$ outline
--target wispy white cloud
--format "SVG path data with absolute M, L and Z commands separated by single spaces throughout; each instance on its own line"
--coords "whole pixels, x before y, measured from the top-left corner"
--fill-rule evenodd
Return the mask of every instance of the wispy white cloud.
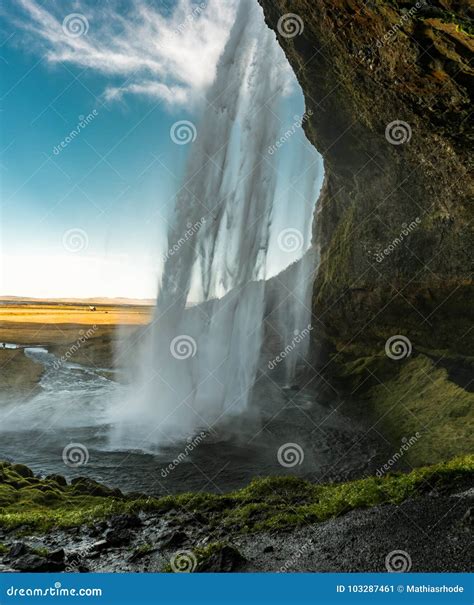
M 125 14 L 114 1 L 101 4 L 81 0 L 42 5 L 36 0 L 16 0 L 14 23 L 27 34 L 24 38 L 29 44 L 33 42 L 52 64 L 63 62 L 91 69 L 105 76 L 124 79 L 121 84 L 104 84 L 104 94 L 107 100 L 120 99 L 129 93 L 162 100 L 168 104 L 181 106 L 195 103 L 213 79 L 217 62 L 227 39 L 235 10 L 235 0 L 208 0 L 197 4 L 191 0 L 177 0 L 172 11 L 160 10 L 160 3 L 151 6 L 143 0 L 130 1 Z M 81 35 L 68 35 L 63 28 L 63 21 L 71 12 L 82 16 L 85 33 Z

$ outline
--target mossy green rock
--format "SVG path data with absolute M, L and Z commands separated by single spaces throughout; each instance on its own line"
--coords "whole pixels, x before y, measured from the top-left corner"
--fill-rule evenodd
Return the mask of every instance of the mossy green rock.
M 47 531 L 54 527 L 71 527 L 87 524 L 119 514 L 144 512 L 162 514 L 173 511 L 178 512 L 197 513 L 210 530 L 217 527 L 234 532 L 251 532 L 269 530 L 280 530 L 311 522 L 319 522 L 345 513 L 353 509 L 388 503 L 396 504 L 431 490 L 452 491 L 465 488 L 472 481 L 474 473 L 474 456 L 464 456 L 445 463 L 417 469 L 407 474 L 387 474 L 381 478 L 370 477 L 342 484 L 313 484 L 295 477 L 271 477 L 254 480 L 245 488 L 226 494 L 187 493 L 159 498 L 93 495 L 77 494 L 73 486 L 42 490 L 38 486 L 49 486 L 48 480 L 37 479 L 38 487 L 14 487 L 9 481 L 17 482 L 18 475 L 5 462 L 8 479 L 0 481 L 0 527 L 14 528 L 21 527 L 40 532 Z
M 34 474 L 32 470 L 28 467 L 22 464 L 14 464 L 12 467 L 12 471 L 21 477 L 28 478 L 33 478 Z

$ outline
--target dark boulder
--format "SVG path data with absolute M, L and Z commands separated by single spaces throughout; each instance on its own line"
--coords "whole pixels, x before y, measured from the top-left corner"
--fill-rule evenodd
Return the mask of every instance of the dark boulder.
M 21 542 L 15 542 L 11 547 L 9 552 L 8 555 L 9 558 L 16 558 L 21 556 L 25 554 L 30 550 L 29 548 L 25 543 Z
M 13 464 L 11 468 L 16 473 L 20 476 L 26 478 L 33 478 L 34 474 L 32 470 L 28 467 L 22 464 Z
M 11 564 L 12 568 L 21 572 L 54 572 L 63 571 L 65 568 L 64 560 L 59 561 L 57 560 L 53 560 L 47 556 L 43 556 L 33 553 L 27 553 L 13 560 Z
M 89 478 L 85 477 L 77 477 L 71 481 L 71 485 L 76 493 L 81 494 L 85 494 L 95 496 L 103 496 L 101 497 L 113 496 L 118 498 L 122 498 L 123 494 L 118 488 L 112 489 Z
M 62 487 L 66 487 L 68 484 L 66 479 L 64 476 L 57 474 L 46 475 L 46 479 L 49 480 L 53 481 Z
M 123 514 L 112 517 L 109 521 L 109 525 L 114 529 L 133 529 L 138 528 L 142 526 L 142 522 L 137 515 L 127 514 Z
M 63 562 L 65 558 L 65 552 L 62 548 L 54 551 L 50 551 L 48 554 L 48 559 L 55 562 Z
M 91 537 L 96 537 L 103 534 L 103 533 L 108 527 L 108 526 L 107 522 L 103 521 L 98 521 L 100 522 L 94 524 L 93 526 L 89 528 L 88 532 Z
M 195 571 L 196 572 L 216 573 L 217 572 L 224 573 L 241 571 L 247 562 L 246 560 L 237 549 L 229 545 L 223 545 L 221 548 L 213 550 L 210 554 L 198 562 Z
M 160 546 L 163 548 L 168 548 L 180 547 L 189 540 L 188 535 L 181 531 L 171 531 L 164 534 L 160 537 Z
M 117 529 L 113 528 L 115 529 L 110 529 L 105 532 L 104 537 L 108 546 L 116 547 L 121 546 L 130 542 L 133 536 L 132 532 L 128 529 Z
M 94 543 L 90 548 L 88 552 L 88 558 L 92 558 L 96 557 L 98 553 L 106 549 L 109 545 L 108 541 L 105 538 Z

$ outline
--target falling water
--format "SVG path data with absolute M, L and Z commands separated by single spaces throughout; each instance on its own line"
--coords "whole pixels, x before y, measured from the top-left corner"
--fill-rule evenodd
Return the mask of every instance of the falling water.
M 298 179 L 303 182 L 303 199 L 299 203 L 300 213 L 293 212 L 293 221 L 297 220 L 298 227 L 288 228 L 279 233 L 280 244 L 283 248 L 296 249 L 303 251 L 303 256 L 275 278 L 277 286 L 272 289 L 272 297 L 268 304 L 274 310 L 276 328 L 280 338 L 281 347 L 285 354 L 284 359 L 284 380 L 285 386 L 291 386 L 295 380 L 298 362 L 307 358 L 312 332 L 314 328 L 312 306 L 312 288 L 319 265 L 319 248 L 312 244 L 312 230 L 314 210 L 314 202 L 319 194 L 313 170 L 305 170 L 306 174 Z
M 271 222 L 277 175 L 274 163 L 266 151 L 278 139 L 279 125 L 276 116 L 285 83 L 281 73 L 282 53 L 271 32 L 265 27 L 260 9 L 253 0 L 241 0 L 233 28 L 218 66 L 215 80 L 208 92 L 204 110 L 191 151 L 183 184 L 177 196 L 174 221 L 169 233 L 166 260 L 154 318 L 147 335 L 147 347 L 132 385 L 132 394 L 118 414 L 115 410 L 113 442 L 141 448 L 161 445 L 241 414 L 248 406 L 261 354 L 265 308 L 264 299 Z M 288 287 L 301 286 L 307 277 L 305 264 Z M 190 300 L 201 303 L 190 308 Z

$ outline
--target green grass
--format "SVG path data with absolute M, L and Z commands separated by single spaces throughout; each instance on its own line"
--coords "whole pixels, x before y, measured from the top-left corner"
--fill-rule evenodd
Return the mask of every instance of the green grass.
M 421 433 L 421 437 L 414 446 L 407 451 L 407 460 L 415 465 L 436 463 L 474 450 L 474 394 L 463 389 L 448 379 L 448 372 L 442 368 L 437 368 L 428 357 L 420 355 L 415 358 L 403 361 L 398 374 L 390 380 L 385 380 L 383 384 L 372 387 L 368 392 L 373 418 L 381 418 L 382 425 L 397 442 L 404 437 L 409 438 L 417 432 Z
M 457 457 L 449 462 L 417 469 L 407 474 L 389 474 L 381 478 L 371 477 L 340 484 L 313 484 L 294 477 L 272 477 L 254 480 L 245 488 L 224 495 L 188 493 L 160 498 L 132 498 L 78 494 L 74 486 L 51 488 L 49 481 L 30 477 L 24 485 L 10 463 L 0 463 L 2 503 L 0 507 L 0 526 L 11 528 L 20 528 L 41 533 L 55 527 L 70 527 L 91 523 L 114 514 L 143 511 L 167 512 L 174 511 L 198 512 L 205 517 L 211 527 L 224 527 L 233 532 L 247 532 L 290 528 L 305 523 L 322 521 L 342 514 L 356 508 L 363 508 L 385 503 L 396 504 L 432 489 L 452 489 L 466 482 L 468 477 L 472 477 L 474 469 L 474 455 Z
M 413 466 L 434 464 L 474 451 L 474 393 L 467 391 L 450 380 L 448 371 L 436 365 L 432 358 L 444 360 L 454 366 L 467 370 L 472 367 L 472 357 L 464 357 L 444 351 L 423 350 L 426 354 L 413 353 L 412 357 L 398 361 L 388 359 L 383 350 L 377 352 L 369 348 L 370 355 L 361 351 L 351 351 L 349 355 L 339 355 L 337 373 L 342 389 L 351 394 L 355 411 L 367 419 L 391 441 L 396 452 L 403 438 L 409 439 L 418 432 L 422 435 L 405 454 L 404 459 Z M 380 342 L 384 342 L 385 338 L 381 337 Z

